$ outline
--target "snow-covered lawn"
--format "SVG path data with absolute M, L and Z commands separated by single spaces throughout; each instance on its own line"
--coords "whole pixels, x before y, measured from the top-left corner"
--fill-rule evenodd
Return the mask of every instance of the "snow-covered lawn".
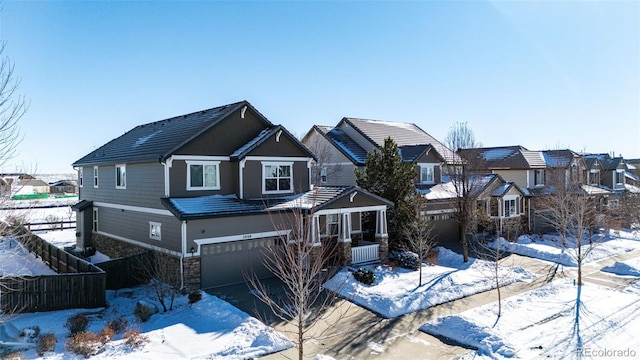
M 370 286 L 361 283 L 355 280 L 351 272 L 345 269 L 336 274 L 326 285 L 329 290 L 336 291 L 343 297 L 353 302 L 385 317 L 390 318 L 420 310 L 495 288 L 495 280 L 492 276 L 494 263 L 471 258 L 468 263 L 464 263 L 462 256 L 440 246 L 436 266 L 422 265 L 422 286 L 419 286 L 419 272 L 400 268 L 392 268 L 388 266 L 368 266 L 364 268 L 373 270 L 377 280 Z M 533 280 L 533 275 L 522 267 L 501 266 L 500 271 L 500 285 L 506 285 L 519 281 Z
M 446 337 L 463 345 L 479 349 L 468 358 L 480 358 L 503 359 L 507 358 L 536 359 L 546 358 L 561 359 L 585 357 L 613 358 L 620 351 L 635 352 L 635 356 L 640 356 L 640 340 L 637 336 L 640 331 L 640 282 L 620 291 L 594 284 L 588 284 L 582 287 L 579 318 L 579 325 L 576 324 L 576 301 L 578 288 L 569 280 L 560 280 L 545 285 L 535 290 L 508 298 L 502 302 L 502 316 L 495 326 L 497 309 L 497 303 L 492 303 L 454 315 L 445 316 L 424 324 L 420 329 L 429 334 Z
M 47 275 L 55 275 L 57 274 L 40 260 L 23 247 L 23 245 L 14 239 L 4 238 L 0 238 L 0 276 L 24 276 Z
M 46 359 L 68 359 L 77 358 L 65 351 L 64 341 L 69 337 L 69 331 L 62 326 L 70 316 L 80 313 L 86 313 L 90 320 L 87 330 L 97 332 L 103 329 L 109 321 L 123 316 L 129 323 L 129 327 L 141 330 L 142 334 L 149 338 L 149 342 L 141 349 L 133 350 L 126 346 L 120 335 L 105 346 L 102 352 L 91 358 L 98 359 L 216 359 L 242 359 L 251 358 L 287 349 L 293 345 L 284 336 L 252 317 L 214 296 L 202 292 L 202 300 L 189 307 L 187 296 L 179 296 L 172 311 L 154 314 L 147 322 L 141 323 L 133 313 L 137 301 L 153 302 L 147 288 L 141 287 L 107 292 L 107 309 L 68 310 L 39 313 L 22 314 L 12 319 L 4 325 L 8 338 L 0 338 L 2 342 L 21 342 L 26 340 L 18 336 L 22 330 L 37 325 L 40 329 L 41 334 L 51 332 L 59 339 L 54 351 L 45 355 Z M 31 348 L 23 353 L 29 359 L 39 358 L 35 350 Z
M 489 243 L 490 247 L 494 248 L 499 244 L 500 248 L 510 252 L 525 256 L 532 257 L 557 263 L 567 266 L 577 266 L 576 248 L 569 245 L 563 249 L 560 237 L 553 235 L 543 235 L 542 237 L 535 235 L 522 235 L 514 242 L 506 241 L 503 237 L 497 240 Z M 587 254 L 583 261 L 583 264 L 591 263 L 597 261 L 617 255 L 640 249 L 640 239 L 636 233 L 621 231 L 618 233 L 611 233 L 603 235 L 597 235 L 592 249 L 587 252 L 588 245 L 582 245 L 583 253 Z

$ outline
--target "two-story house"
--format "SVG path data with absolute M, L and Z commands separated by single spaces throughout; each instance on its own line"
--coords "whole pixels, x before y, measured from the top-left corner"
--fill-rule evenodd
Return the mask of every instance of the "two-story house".
M 392 203 L 354 186 L 330 187 L 312 186 L 311 171 L 314 155 L 282 126 L 273 124 L 249 103 L 244 101 L 137 126 L 72 163 L 78 172 L 79 202 L 73 207 L 77 212 L 77 248 L 81 251 L 90 246 L 114 258 L 151 250 L 173 255 L 184 289 L 208 288 L 245 281 L 243 273 L 250 271 L 261 277 L 271 276 L 264 264 L 262 248 L 291 240 L 309 242 L 310 246 L 320 246 L 328 241 L 341 243 L 344 263 L 373 260 L 387 255 L 386 210 Z M 362 232 L 362 213 L 374 213 L 376 220 L 376 244 L 351 244 L 351 237 Z M 292 231 L 300 224 L 294 224 L 287 215 L 297 211 L 305 217 L 303 224 L 309 224 L 309 231 Z M 365 245 L 376 250 L 367 252 L 369 258 L 362 258 L 357 248 Z M 291 238 L 302 232 L 304 239 Z

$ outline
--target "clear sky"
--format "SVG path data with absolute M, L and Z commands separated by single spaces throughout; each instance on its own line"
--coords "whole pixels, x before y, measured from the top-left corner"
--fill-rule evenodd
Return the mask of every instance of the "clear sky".
M 36 168 L 39 173 L 73 172 L 72 162 L 137 125 L 247 99 L 273 123 L 281 124 L 300 137 L 314 124 L 335 125 L 344 116 L 415 123 L 441 141 L 454 122 L 467 122 L 484 146 L 522 145 L 532 150 L 568 147 L 576 151 L 619 153 L 626 158 L 640 158 L 640 1 L 510 1 L 308 2 L 259 1 L 247 2 L 23 2 L 3 0 L 0 16 L 0 38 L 6 42 L 5 55 L 15 62 L 15 73 L 22 78 L 20 90 L 30 101 L 30 109 L 19 125 L 24 135 L 17 157 L 0 171 L 11 172 L 23 167 Z

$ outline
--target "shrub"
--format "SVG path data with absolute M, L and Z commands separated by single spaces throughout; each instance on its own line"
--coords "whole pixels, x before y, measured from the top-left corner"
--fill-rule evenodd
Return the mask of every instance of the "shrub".
M 191 305 L 201 300 L 202 299 L 202 295 L 200 291 L 197 290 L 190 293 L 189 292 L 188 299 L 188 304 Z
M 115 319 L 110 321 L 107 325 L 107 327 L 111 329 L 117 334 L 122 332 L 128 328 L 129 324 L 129 323 L 126 319 L 122 317 L 119 317 Z
M 20 334 L 20 337 L 27 337 L 30 339 L 28 340 L 33 340 L 37 338 L 40 334 L 40 330 L 39 326 L 35 326 L 29 327 L 22 330 Z
M 100 331 L 99 336 L 103 344 L 105 344 L 111 341 L 115 336 L 115 332 L 111 327 L 107 326 Z
M 427 255 L 426 263 L 430 265 L 437 265 L 437 260 L 439 252 L 438 249 L 430 249 Z
M 399 265 L 403 268 L 412 270 L 416 270 L 420 269 L 421 263 L 420 265 L 420 260 L 419 256 L 415 253 L 408 251 L 395 251 L 391 252 L 389 256 L 393 259 L 398 261 Z
M 149 341 L 149 338 L 145 335 L 143 335 L 139 329 L 132 329 L 123 334 L 123 339 L 126 339 L 125 344 L 130 347 L 135 349 L 139 348 Z
M 154 314 L 158 312 L 157 308 L 152 307 L 150 304 L 142 302 L 138 302 L 135 307 L 134 314 L 138 317 L 141 322 L 145 322 Z
M 98 334 L 91 332 L 80 332 L 74 335 L 66 341 L 65 346 L 66 350 L 75 354 L 81 355 L 87 358 L 100 352 L 104 346 L 104 343 L 101 338 Z
M 64 326 L 69 329 L 72 336 L 78 333 L 85 331 L 89 321 L 85 314 L 77 314 L 67 319 L 67 321 Z
M 45 353 L 49 351 L 53 351 L 58 341 L 56 337 L 53 333 L 45 333 L 37 338 L 36 343 L 36 349 L 37 353 L 41 356 Z
M 356 280 L 366 285 L 371 285 L 376 279 L 375 275 L 372 270 L 360 268 L 354 272 L 353 275 Z

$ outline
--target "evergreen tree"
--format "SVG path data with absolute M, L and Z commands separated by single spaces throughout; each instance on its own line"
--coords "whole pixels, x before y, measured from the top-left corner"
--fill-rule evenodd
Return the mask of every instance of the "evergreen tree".
M 357 185 L 364 189 L 393 202 L 394 206 L 388 213 L 389 245 L 391 249 L 402 249 L 402 236 L 405 228 L 415 216 L 413 203 L 415 195 L 414 180 L 417 174 L 415 164 L 403 162 L 396 144 L 391 138 L 387 137 L 382 148 L 369 153 L 363 171 L 356 169 L 355 173 Z

